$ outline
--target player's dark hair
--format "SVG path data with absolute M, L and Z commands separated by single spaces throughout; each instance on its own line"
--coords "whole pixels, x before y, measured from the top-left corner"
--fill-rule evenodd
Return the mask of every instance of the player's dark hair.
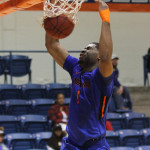
M 99 43 L 97 42 L 93 42 L 90 44 L 95 44 L 97 49 L 98 51 L 99 49 Z

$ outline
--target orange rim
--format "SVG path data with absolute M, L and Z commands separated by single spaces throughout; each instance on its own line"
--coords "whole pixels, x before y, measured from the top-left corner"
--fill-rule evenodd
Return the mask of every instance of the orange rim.
M 117 12 L 150 12 L 150 4 L 131 4 L 115 3 L 108 3 L 109 7 L 110 7 L 110 11 Z M 99 5 L 96 3 L 83 3 L 80 11 L 98 11 Z M 39 3 L 41 4 L 38 4 L 29 8 L 25 9 L 27 10 L 36 11 L 42 11 L 43 9 L 43 3 Z
M 16 11 L 20 10 L 37 11 L 42 11 L 43 9 L 43 2 L 46 0 L 11 0 L 0 4 L 0 17 L 6 15 L 7 15 Z M 150 4 L 132 4 L 114 3 L 108 3 L 109 6 L 111 11 L 118 12 L 150 12 Z M 99 4 L 95 3 L 83 3 L 81 10 L 82 11 L 98 11 Z

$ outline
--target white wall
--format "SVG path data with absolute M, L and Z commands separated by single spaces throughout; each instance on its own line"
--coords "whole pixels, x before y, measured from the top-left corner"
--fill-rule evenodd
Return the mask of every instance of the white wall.
M 147 51 L 148 47 L 150 47 L 150 13 L 111 13 L 111 26 L 114 45 L 114 51 L 120 58 L 119 62 L 120 74 L 120 80 L 124 85 L 133 86 L 139 86 L 143 85 L 143 64 L 142 57 Z M 42 15 L 42 12 L 24 12 L 22 11 L 0 18 L 0 50 L 45 50 L 44 39 L 44 31 L 37 22 L 38 18 Z M 101 23 L 100 18 L 97 12 L 80 12 L 79 15 L 80 20 L 71 36 L 61 41 L 61 44 L 66 48 L 70 50 L 80 50 L 84 48 L 84 46 L 93 41 L 98 41 L 99 39 Z M 47 54 L 30 54 L 30 57 L 33 58 L 32 66 L 33 76 L 33 83 L 44 83 L 53 82 L 53 66 L 51 57 Z M 57 82 L 70 83 L 69 75 L 59 67 L 57 67 Z M 16 84 L 27 83 L 27 77 L 14 80 Z M 0 77 L 0 83 L 3 83 L 3 79 L 4 78 Z M 74 54 L 77 58 L 79 54 Z

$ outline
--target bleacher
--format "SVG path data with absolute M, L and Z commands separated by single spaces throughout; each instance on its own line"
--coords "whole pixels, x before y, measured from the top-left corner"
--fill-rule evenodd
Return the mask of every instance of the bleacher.
M 28 84 L 24 85 L 0 85 L 0 114 L 1 112 L 0 119 L 0 126 L 4 126 L 6 135 L 5 138 L 5 142 L 11 149 L 16 150 L 20 150 L 20 149 L 24 150 L 36 148 L 37 149 L 46 149 L 46 141 L 50 138 L 51 134 L 51 120 L 50 122 L 47 116 L 48 114 L 48 110 L 55 102 L 54 97 L 54 93 L 60 92 L 64 93 L 66 97 L 65 102 L 66 105 L 69 105 L 70 101 L 70 94 L 71 86 L 64 84 L 47 84 L 43 85 L 37 84 Z M 140 113 L 131 112 L 131 110 L 127 112 L 121 112 L 117 111 L 112 112 L 108 112 L 107 118 L 112 124 L 114 131 L 107 131 L 106 138 L 109 144 L 112 148 L 112 150 L 150 150 L 150 118 L 144 114 Z

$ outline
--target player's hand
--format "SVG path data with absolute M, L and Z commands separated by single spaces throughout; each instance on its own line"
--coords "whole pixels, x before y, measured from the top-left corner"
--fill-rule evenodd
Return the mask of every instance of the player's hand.
M 100 4 L 99 9 L 100 11 L 103 10 L 110 8 L 109 7 L 106 3 L 101 0 L 96 0 L 94 1 Z
M 117 92 L 120 96 L 121 95 L 123 94 L 123 86 L 120 86 Z

